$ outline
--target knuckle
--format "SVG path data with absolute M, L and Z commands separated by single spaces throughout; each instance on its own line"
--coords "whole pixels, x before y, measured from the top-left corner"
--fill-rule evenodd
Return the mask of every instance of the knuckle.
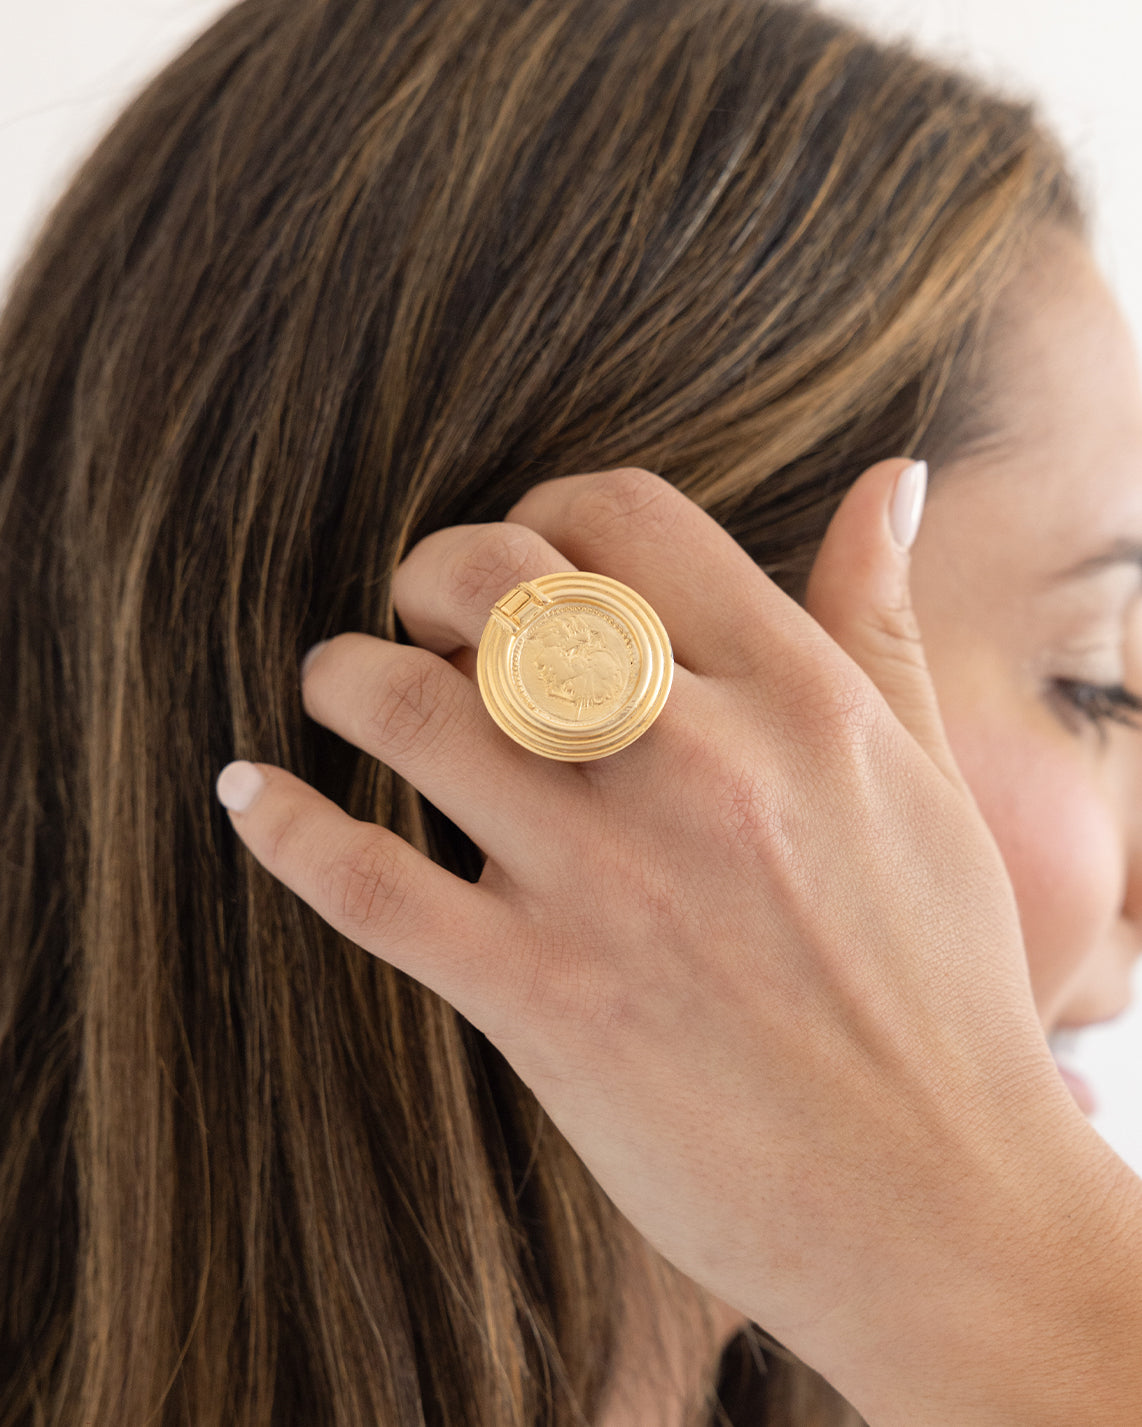
M 802 779 L 815 787 L 832 789 L 838 801 L 847 796 L 862 800 L 875 780 L 883 760 L 888 729 L 885 700 L 874 682 L 855 661 L 847 658 L 824 660 L 786 680 L 781 688 L 779 721 L 788 757 Z M 782 811 L 778 800 L 779 820 L 789 821 L 789 810 Z
M 732 855 L 745 853 L 749 858 L 783 859 L 802 831 L 791 825 L 797 813 L 787 794 L 784 760 L 767 749 L 767 741 L 758 741 L 756 728 L 747 722 L 738 737 L 710 738 L 708 723 L 672 727 L 666 762 L 676 771 L 676 827 L 685 828 L 707 848 L 712 845 Z
M 643 535 L 666 537 L 675 524 L 679 513 L 679 492 L 662 477 L 640 468 L 631 467 L 600 473 L 578 495 L 576 514 L 581 531 L 588 536 L 605 540 L 626 535 L 629 524 L 636 520 Z
M 732 846 L 750 851 L 763 847 L 783 848 L 786 840 L 777 797 L 771 784 L 764 779 L 758 767 L 739 765 L 725 768 L 713 785 L 713 807 L 718 831 L 723 842 L 727 840 Z
M 399 863 L 387 840 L 371 832 L 353 839 L 324 869 L 320 891 L 323 905 L 329 908 L 331 921 L 351 937 L 366 936 L 373 938 L 391 934 L 407 908 L 411 893 L 407 879 L 402 877 Z
M 446 674 L 449 667 L 435 657 L 416 650 L 404 652 L 385 668 L 372 690 L 364 723 L 364 739 L 370 751 L 376 749 L 390 759 L 400 759 L 415 747 L 422 751 L 438 720 L 438 715 L 447 698 Z
M 878 716 L 874 690 L 869 680 L 858 665 L 851 660 L 829 659 L 802 671 L 800 677 L 787 679 L 782 690 L 784 720 L 794 740 L 802 745 L 818 747 L 862 742 L 871 733 Z
M 524 526 L 506 522 L 484 528 L 451 559 L 444 575 L 446 595 L 454 605 L 465 610 L 490 608 L 492 604 L 521 581 L 535 574 L 539 554 L 537 536 Z
M 879 718 L 879 711 L 873 687 L 861 670 L 855 666 L 838 673 L 817 694 L 818 718 L 831 737 L 843 743 L 865 744 L 874 732 Z
M 831 682 L 819 695 L 816 711 L 820 775 L 837 800 L 848 805 L 854 811 L 876 800 L 876 790 L 884 773 L 887 729 L 884 701 L 874 684 L 855 665 L 846 675 Z
M 747 754 L 739 743 L 720 752 L 696 751 L 692 760 L 688 784 L 696 777 L 705 797 L 705 810 L 699 832 L 705 844 L 717 847 L 730 861 L 744 858 L 749 865 L 764 865 L 768 870 L 796 860 L 804 834 L 798 799 L 790 796 L 788 774 L 781 759 L 769 761 L 757 752 Z

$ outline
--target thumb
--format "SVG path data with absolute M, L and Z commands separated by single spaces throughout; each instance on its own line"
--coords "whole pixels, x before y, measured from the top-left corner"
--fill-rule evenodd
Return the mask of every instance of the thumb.
M 829 524 L 810 575 L 805 598 L 805 608 L 875 684 L 899 720 L 955 786 L 964 786 L 946 737 L 911 600 L 909 580 L 911 546 L 918 529 L 926 493 L 927 463 L 892 458 L 868 468 L 849 489 Z

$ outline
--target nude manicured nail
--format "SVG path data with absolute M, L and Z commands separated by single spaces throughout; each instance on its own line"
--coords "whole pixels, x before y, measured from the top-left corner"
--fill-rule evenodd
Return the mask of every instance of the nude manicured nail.
M 918 531 L 925 501 L 928 471 L 926 460 L 914 461 L 899 474 L 892 496 L 889 513 L 891 530 L 895 542 L 904 551 L 910 550 Z
M 219 800 L 227 809 L 237 812 L 246 812 L 265 785 L 265 777 L 251 762 L 239 760 L 225 766 L 216 780 L 216 793 Z
M 300 678 L 303 680 L 308 669 L 316 656 L 325 646 L 329 641 L 321 641 L 314 645 L 308 650 L 303 659 L 300 666 Z

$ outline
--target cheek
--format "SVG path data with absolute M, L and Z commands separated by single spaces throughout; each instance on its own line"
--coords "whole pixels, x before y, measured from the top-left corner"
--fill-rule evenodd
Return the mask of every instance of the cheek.
M 1113 930 L 1121 907 L 1120 849 L 1111 816 L 1078 757 L 1053 745 L 1040 746 L 1025 729 L 1017 737 L 977 736 L 948 727 L 954 753 L 998 845 L 1012 881 L 1020 913 L 1036 1005 L 1044 1021 L 1050 1019 L 1076 973 L 1095 960 Z

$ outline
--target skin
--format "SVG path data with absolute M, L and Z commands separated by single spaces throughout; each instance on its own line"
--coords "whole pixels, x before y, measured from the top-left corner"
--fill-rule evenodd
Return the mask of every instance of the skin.
M 534 487 L 500 525 L 436 531 L 408 555 L 393 585 L 398 610 L 419 651 L 351 632 L 328 642 L 303 674 L 306 712 L 409 778 L 488 853 L 478 886 L 450 877 L 385 830 L 357 823 L 286 770 L 260 765 L 262 790 L 230 820 L 261 863 L 347 936 L 435 987 L 502 1048 L 640 1235 L 723 1306 L 760 1322 L 834 1383 L 876 1427 L 1118 1425 L 1142 1389 L 1135 1345 L 1142 1330 L 1142 1253 L 1142 1186 L 1093 1131 L 1059 1078 L 1042 1031 L 1119 1009 L 1135 946 L 1137 742 L 1134 732 L 1074 729 L 1047 696 L 1053 678 L 1092 679 L 1096 645 L 1100 679 L 1134 676 L 1126 609 L 1137 573 L 1107 572 L 1060 596 L 1038 598 L 1042 574 L 1090 555 L 1105 532 L 1139 534 L 1139 388 L 1120 320 L 1084 253 L 1059 238 L 1021 289 L 1033 320 L 1013 321 L 1001 372 L 1019 370 L 1034 413 L 1011 382 L 1005 444 L 937 480 L 911 566 L 887 519 L 903 459 L 878 463 L 850 488 L 822 543 L 802 611 L 773 587 L 717 525 L 664 481 L 630 470 L 573 477 Z M 491 727 L 471 681 L 472 654 L 492 602 L 520 580 L 565 568 L 597 569 L 641 590 L 670 629 L 677 662 L 672 693 L 656 725 L 628 750 L 596 764 L 559 765 L 517 748 Z M 692 570 L 702 570 L 710 602 L 741 617 L 712 625 L 692 591 Z M 1087 359 L 1105 364 L 1080 387 L 1074 373 Z
M 1142 569 L 1135 560 L 1109 565 L 1078 578 L 1056 581 L 1051 577 L 1127 538 L 1142 544 L 1142 389 L 1131 334 L 1087 247 L 1067 234 L 1054 235 L 1043 259 L 1020 276 L 992 362 L 1003 374 L 1002 447 L 967 459 L 935 482 L 912 557 L 912 597 L 949 744 L 1003 855 L 1019 907 L 1036 1007 L 1047 1032 L 1119 1015 L 1130 998 L 1129 975 L 1142 944 L 1142 735 L 1110 722 L 1104 736 L 1051 695 L 1057 678 L 1142 690 Z
M 1142 690 L 1142 565 L 1130 559 L 1059 581 L 1052 577 L 1127 539 L 1142 547 L 1142 388 L 1133 341 L 1117 303 L 1083 242 L 1057 233 L 1013 286 L 990 362 L 1004 377 L 995 443 L 936 474 L 912 554 L 911 597 L 949 745 L 999 847 L 1016 895 L 1035 1004 L 1045 1032 L 1103 1021 L 1122 1013 L 1130 998 L 1130 972 L 1142 946 L 1142 732 L 1110 721 L 1101 731 L 1059 696 L 1056 679 Z M 605 1427 L 631 1427 L 651 1419 L 663 1377 L 641 1381 L 631 1402 L 616 1406 Z M 729 1333 L 743 1321 L 716 1300 L 712 1307 Z M 679 1382 L 688 1380 L 680 1347 L 673 1367 Z M 672 1412 L 675 1423 L 683 1422 L 684 1389 Z M 690 1371 L 688 1395 L 692 1400 L 698 1378 Z

